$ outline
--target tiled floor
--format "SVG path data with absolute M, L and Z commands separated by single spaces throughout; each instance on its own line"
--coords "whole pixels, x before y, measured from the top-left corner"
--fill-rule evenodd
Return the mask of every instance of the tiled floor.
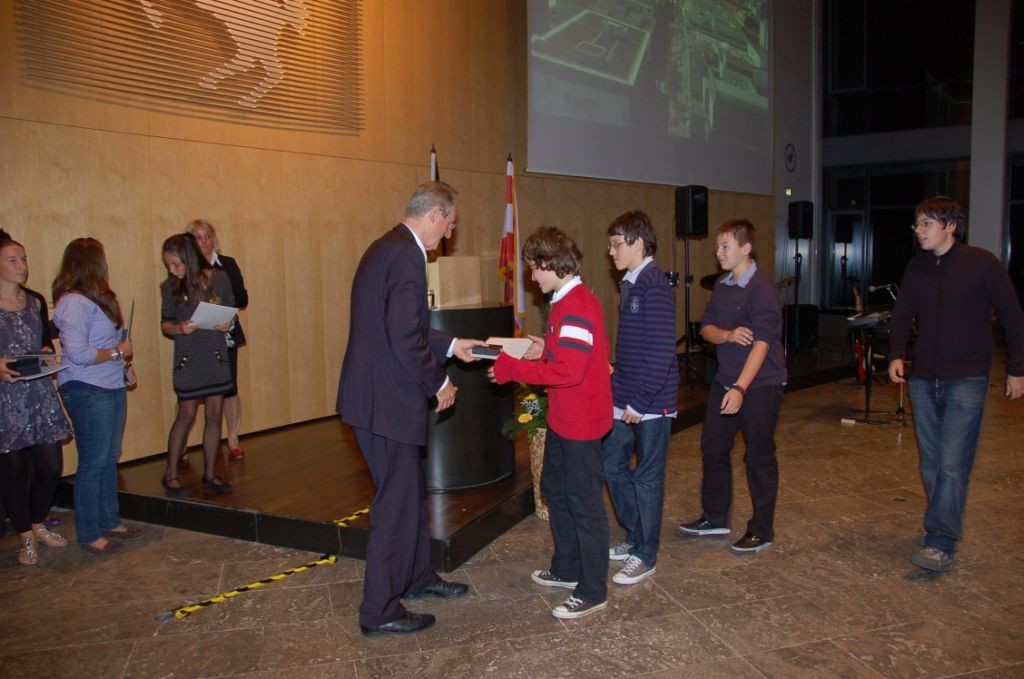
M 147 525 L 146 536 L 113 559 L 97 559 L 73 547 L 42 550 L 39 567 L 20 567 L 15 560 L 16 541 L 10 534 L 0 541 L 0 677 L 199 677 L 243 674 L 253 677 L 828 677 L 1024 677 L 1024 555 L 1016 549 L 1024 535 L 1024 421 L 1021 402 L 1007 403 L 998 377 L 992 388 L 967 512 L 966 532 L 955 571 L 935 579 L 921 578 L 908 561 L 920 529 L 923 503 L 912 427 L 839 424 L 862 400 L 862 392 L 847 382 L 790 393 L 784 406 L 778 435 L 782 480 L 775 547 L 757 556 L 733 556 L 725 539 L 684 539 L 675 535 L 675 525 L 699 514 L 698 426 L 675 435 L 671 442 L 662 548 L 655 577 L 629 588 L 610 584 L 609 608 L 584 620 L 561 622 L 549 610 L 566 593 L 532 585 L 528 573 L 547 564 L 551 542 L 547 525 L 532 516 L 478 554 L 452 577 L 472 584 L 470 597 L 452 602 L 418 602 L 409 608 L 436 613 L 439 624 L 421 635 L 363 639 L 355 616 L 361 593 L 362 562 L 344 560 L 304 572 L 199 611 L 181 621 L 157 622 L 158 614 L 302 564 L 316 555 Z M 746 521 L 748 503 L 738 453 L 732 540 Z M 895 407 L 892 388 L 876 389 L 874 407 Z M 60 528 L 71 533 L 69 513 Z

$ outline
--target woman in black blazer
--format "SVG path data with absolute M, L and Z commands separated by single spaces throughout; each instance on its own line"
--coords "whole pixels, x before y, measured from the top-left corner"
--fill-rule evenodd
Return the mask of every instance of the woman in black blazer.
M 213 266 L 224 271 L 230 281 L 236 307 L 243 309 L 247 307 L 249 300 L 242 273 L 235 259 L 220 253 L 216 230 L 207 220 L 197 219 L 188 224 L 185 231 L 193 235 L 202 253 Z M 232 390 L 225 395 L 223 411 L 226 424 L 230 460 L 242 460 L 245 454 L 240 447 L 239 436 L 241 412 L 241 406 L 237 388 L 237 349 L 246 344 L 246 339 L 240 321 L 236 320 L 229 333 L 229 358 L 233 385 Z

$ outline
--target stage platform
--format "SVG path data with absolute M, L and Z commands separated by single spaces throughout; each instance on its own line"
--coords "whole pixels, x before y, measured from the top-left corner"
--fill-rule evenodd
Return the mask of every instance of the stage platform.
M 374 486 L 350 429 L 335 416 L 241 437 L 247 456 L 243 461 L 229 462 L 225 449 L 217 461 L 216 474 L 233 485 L 233 493 L 218 495 L 202 488 L 202 453 L 191 448 L 188 463 L 178 473 L 187 493 L 181 498 L 166 498 L 160 483 L 165 465 L 165 455 L 126 463 L 119 468 L 119 498 L 122 515 L 128 519 L 292 548 L 364 559 L 368 527 L 368 508 L 374 494 Z M 509 479 L 486 487 L 428 495 L 433 564 L 437 570 L 448 573 L 535 510 L 527 444 L 521 438 L 515 449 L 515 471 Z M 790 390 L 852 376 L 849 357 L 811 352 L 796 355 L 790 362 Z M 680 389 L 679 414 L 672 433 L 702 422 L 708 388 L 693 370 Z M 74 478 L 68 477 L 62 485 L 57 502 L 70 507 Z M 698 359 L 690 365 L 701 367 Z

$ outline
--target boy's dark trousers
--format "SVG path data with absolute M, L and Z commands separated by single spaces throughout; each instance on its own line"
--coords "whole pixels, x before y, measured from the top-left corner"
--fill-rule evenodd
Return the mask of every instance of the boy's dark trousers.
M 541 491 L 548 504 L 554 548 L 550 571 L 559 578 L 579 582 L 572 595 L 587 602 L 604 602 L 607 597 L 608 548 L 609 533 L 607 516 L 603 497 L 604 483 L 602 468 L 603 449 L 600 439 L 588 440 L 566 440 L 549 428 L 546 438 L 543 469 L 541 477 Z
M 732 489 L 731 454 L 737 431 L 742 432 L 746 448 L 744 459 L 748 486 L 753 508 L 753 515 L 747 525 L 747 531 L 769 541 L 774 540 L 774 517 L 778 488 L 778 466 L 774 434 L 783 399 L 782 385 L 761 387 L 749 390 L 738 413 L 734 415 L 722 415 L 719 408 L 727 390 L 716 381 L 712 386 L 708 399 L 701 440 L 703 475 L 701 495 L 704 515 L 714 526 L 728 526 Z

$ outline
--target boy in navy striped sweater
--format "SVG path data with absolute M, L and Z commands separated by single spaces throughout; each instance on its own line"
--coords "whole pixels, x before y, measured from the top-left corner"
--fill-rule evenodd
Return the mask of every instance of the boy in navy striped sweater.
M 635 584 L 654 574 L 659 545 L 664 493 L 664 472 L 672 419 L 677 413 L 679 373 L 675 350 L 676 318 L 674 290 L 665 274 L 654 261 L 657 244 L 650 218 L 643 211 L 631 211 L 620 216 L 608 226 L 609 253 L 617 270 L 626 272 L 620 284 L 620 316 L 616 346 L 615 370 L 612 376 L 613 428 L 604 441 L 603 469 L 618 521 L 626 530 L 625 540 L 609 549 L 609 559 L 624 562 L 622 569 L 613 576 L 613 582 L 624 585 Z M 635 468 L 630 469 L 630 461 L 635 449 L 637 460 Z

